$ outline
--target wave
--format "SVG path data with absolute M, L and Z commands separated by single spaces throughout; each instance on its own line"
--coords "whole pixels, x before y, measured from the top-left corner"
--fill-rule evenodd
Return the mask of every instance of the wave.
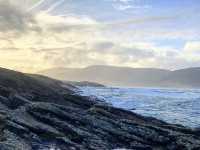
M 111 104 L 116 107 L 122 108 L 128 110 L 147 116 L 155 117 L 162 120 L 175 124 L 179 124 L 190 127 L 200 127 L 200 90 L 196 89 L 176 89 L 142 88 L 113 88 L 106 87 L 102 88 L 96 87 L 81 87 L 81 95 L 90 96 L 94 96 L 107 102 Z

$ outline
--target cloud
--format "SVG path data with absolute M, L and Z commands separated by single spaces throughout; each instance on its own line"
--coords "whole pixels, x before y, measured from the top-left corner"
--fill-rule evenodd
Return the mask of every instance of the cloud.
M 183 56 L 186 60 L 191 61 L 200 61 L 200 41 L 187 41 L 185 44 L 182 54 L 182 58 Z
M 112 0 L 113 2 L 112 6 L 117 10 L 122 11 L 129 11 L 129 10 L 133 11 L 137 11 L 141 9 L 142 10 L 151 8 L 150 7 L 149 5 L 145 5 L 136 0 Z
M 57 7 L 63 3 L 64 3 L 65 0 L 60 0 L 56 2 L 51 5 L 46 11 L 48 13 L 52 11 L 57 8 Z
M 105 52 L 113 48 L 115 45 L 113 42 L 106 41 L 104 42 L 98 42 L 93 44 L 91 48 L 92 49 L 98 51 L 100 51 L 103 52 L 101 51 Z
M 36 22 L 35 21 L 32 15 L 26 12 L 12 4 L 8 1 L 4 0 L 1 0 L 0 3 L 0 32 L 21 31 L 19 32 L 22 32 L 28 30 L 35 30 L 35 28 L 34 27 Z
M 121 26 L 132 25 L 130 24 L 135 25 L 133 24 L 137 25 L 135 24 L 150 23 L 159 22 L 166 21 L 170 21 L 178 18 L 180 16 L 175 15 L 173 16 L 157 16 L 145 17 L 137 19 L 130 19 L 121 21 L 108 24 L 108 25 L 112 26 L 113 25 L 117 25 L 119 27 Z
M 120 4 L 117 4 L 113 5 L 114 8 L 118 10 L 123 11 L 133 8 L 135 8 L 131 5 L 124 5 Z
M 39 0 L 38 2 L 33 5 L 29 8 L 28 7 L 28 11 L 31 11 L 38 7 L 47 0 Z
M 197 56 L 195 61 L 191 60 L 195 55 L 194 51 L 198 51 L 199 47 L 198 42 L 187 42 L 184 49 L 177 49 L 172 46 L 159 45 L 153 40 L 164 39 L 184 39 L 193 38 L 195 31 L 170 30 L 170 32 L 159 28 L 161 21 L 165 23 L 176 19 L 180 16 L 162 16 L 142 17 L 137 19 L 133 18 L 114 22 L 100 22 L 89 16 L 86 16 L 74 14 L 68 14 L 57 16 L 51 14 L 46 11 L 41 11 L 35 12 L 34 9 L 46 1 L 40 1 L 29 11 L 23 9 L 5 1 L 1 1 L 0 10 L 0 53 L 0 64 L 11 69 L 18 69 L 27 72 L 36 72 L 43 69 L 55 67 L 85 67 L 91 65 L 111 65 L 137 67 L 150 67 L 173 68 L 191 65 L 193 61 L 197 64 Z M 147 23 L 151 23 L 151 28 L 142 28 L 141 25 Z M 49 10 L 52 10 L 59 5 L 62 1 L 54 4 Z M 119 3 L 127 3 L 131 1 L 123 0 Z M 153 27 L 154 23 L 158 23 L 158 26 Z M 130 28 L 134 25 L 136 27 Z
M 41 33 L 46 31 L 47 32 L 68 32 L 68 30 L 80 30 L 92 28 L 97 26 L 95 21 L 91 19 L 84 16 L 85 17 L 73 16 L 64 16 L 66 17 L 58 16 L 54 16 L 42 11 L 43 12 L 34 13 L 27 11 L 19 6 L 9 2 L 9 1 L 4 0 L 0 0 L 0 32 L 4 33 L 4 37 L 7 36 L 5 33 L 9 33 L 9 35 L 16 36 L 20 34 L 26 33 L 35 32 Z M 7 37 L 8 40 L 11 37 Z
M 0 6 L 0 14 L 1 18 L 0 27 L 0 52 L 2 53 L 0 56 L 0 62 L 2 66 L 7 67 L 13 69 L 18 69 L 22 71 L 30 72 L 34 72 L 39 70 L 58 66 L 62 65 L 63 66 L 67 64 L 72 66 L 79 65 L 85 65 L 84 60 L 86 62 L 87 54 L 84 50 L 81 52 L 78 44 L 85 41 L 90 42 L 90 40 L 94 40 L 93 35 L 98 34 L 99 30 L 96 29 L 96 21 L 88 17 L 71 15 L 63 17 L 59 16 L 54 16 L 49 14 L 45 12 L 40 12 L 33 14 L 23 11 L 10 3 L 2 1 Z M 36 33 L 31 24 L 33 20 L 35 27 L 40 29 Z M 88 60 L 86 64 L 90 64 L 95 61 Z M 11 19 L 7 19 L 8 16 Z M 4 9 L 1 9 L 3 7 L 4 5 Z
M 184 50 L 188 52 L 200 53 L 200 41 L 188 41 L 185 45 Z
M 112 0 L 115 2 L 128 3 L 133 1 L 135 0 Z
M 92 30 L 92 29 L 100 27 L 100 26 L 97 21 L 88 17 L 82 16 L 63 16 L 65 17 L 59 16 L 54 16 L 49 14 L 45 12 L 43 12 L 36 15 L 36 19 L 40 27 L 41 28 L 45 30 L 49 30 L 51 32 L 67 32 L 71 30 Z
M 122 56 L 124 55 L 129 56 L 133 58 L 142 59 L 140 58 L 144 59 L 147 58 L 152 57 L 154 56 L 154 52 L 146 47 L 148 49 L 145 49 L 139 46 L 132 44 L 134 45 L 128 45 L 119 43 L 107 42 L 98 42 L 94 44 L 90 44 L 93 46 L 89 48 L 90 50 L 90 51 L 98 53 L 114 55 Z

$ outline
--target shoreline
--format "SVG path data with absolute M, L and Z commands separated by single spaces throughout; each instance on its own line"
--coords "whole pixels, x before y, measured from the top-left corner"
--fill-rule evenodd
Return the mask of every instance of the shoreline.
M 182 126 L 170 124 L 160 120 L 150 117 L 145 117 L 132 112 L 117 108 L 91 100 L 87 97 L 77 95 L 65 85 L 63 88 L 63 82 L 42 76 L 24 74 L 17 72 L 0 69 L 0 109 L 5 112 L 5 119 L 1 120 L 5 123 L 1 132 L 5 138 L 0 143 L 0 149 L 13 150 L 21 150 L 22 148 L 26 150 L 36 150 L 48 148 L 50 149 L 53 144 L 58 150 L 108 150 L 124 148 L 125 149 L 134 149 L 138 150 L 143 149 L 153 150 L 162 149 L 170 150 L 181 149 L 195 150 L 200 149 L 200 145 L 199 130 L 190 129 Z

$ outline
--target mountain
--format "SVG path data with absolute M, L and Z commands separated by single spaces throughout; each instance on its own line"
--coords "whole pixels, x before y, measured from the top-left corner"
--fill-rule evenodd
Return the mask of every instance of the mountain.
M 33 150 L 48 149 L 71 150 L 108 150 L 121 148 L 126 149 L 133 149 L 137 150 L 144 149 L 149 150 L 166 149 L 173 150 L 178 149 L 195 150 L 200 149 L 200 145 L 199 130 L 191 129 L 178 125 L 172 125 L 156 119 L 147 117 L 144 117 L 134 113 L 113 107 L 99 100 L 95 100 L 90 98 L 77 95 L 72 85 L 43 76 L 22 73 L 0 68 L 0 150 Z
M 68 83 L 74 86 L 83 87 L 106 87 L 104 85 L 97 83 L 85 81 L 80 82 L 74 81 L 67 81 L 64 83 Z
M 163 86 L 178 87 L 186 87 L 199 88 L 200 86 L 200 68 L 186 68 L 188 69 L 183 69 L 179 70 L 171 71 L 171 73 L 166 76 L 165 75 L 162 79 L 162 84 Z
M 172 71 L 168 70 L 152 68 L 132 68 L 124 67 L 104 66 L 93 66 L 89 67 L 80 69 L 76 68 L 72 69 L 73 68 L 57 68 L 46 70 L 39 72 L 39 74 L 41 74 L 57 79 L 71 81 L 84 81 L 95 82 L 106 85 L 117 86 L 121 86 L 144 87 L 177 87 L 192 88 L 196 88 L 200 87 L 200 68 L 191 68 L 179 70 Z

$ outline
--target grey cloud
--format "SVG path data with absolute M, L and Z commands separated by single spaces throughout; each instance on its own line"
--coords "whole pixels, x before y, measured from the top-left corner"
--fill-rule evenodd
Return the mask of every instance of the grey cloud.
M 4 48 L 0 48 L 0 51 L 19 51 L 20 49 L 12 47 L 8 47 Z
M 33 15 L 27 12 L 22 10 L 23 9 L 18 8 L 10 3 L 9 1 L 4 0 L 0 0 L 0 32 L 15 31 L 26 31 L 28 29 L 34 30 L 38 30 L 38 29 L 35 25 L 36 23 L 34 19 Z
M 149 23 L 158 22 L 165 21 L 174 20 L 180 17 L 180 15 L 175 15 L 171 16 L 154 16 L 141 18 L 137 19 L 133 19 L 125 20 L 117 22 L 105 24 L 108 26 L 112 27 L 115 26 L 120 27 L 136 24 L 140 24 Z
M 147 64 L 153 67 L 164 68 L 170 69 L 173 70 L 184 68 L 191 67 L 196 67 L 200 65 L 200 62 L 198 61 L 189 61 L 183 58 L 174 57 L 168 56 L 163 57 L 159 56 L 161 57 L 156 57 L 155 59 L 155 63 L 153 64 Z
M 94 32 L 97 28 L 99 30 L 104 28 L 105 26 L 102 24 L 53 24 L 55 25 L 50 25 L 48 26 L 48 30 L 54 32 L 58 33 L 62 32 L 77 31 L 85 31 L 92 32 L 94 29 Z
M 138 47 L 128 47 L 119 45 L 115 43 L 109 42 L 98 42 L 92 45 L 94 46 L 90 48 L 90 52 L 91 51 L 98 53 L 102 53 L 115 55 L 124 56 L 122 55 L 129 56 L 130 56 L 134 58 L 141 59 L 147 58 L 151 58 L 155 56 L 154 52 L 150 50 L 142 49 Z
M 170 57 L 173 58 L 179 55 L 178 54 L 178 53 L 174 51 L 167 51 L 166 53 L 166 57 Z
M 110 49 L 114 47 L 116 45 L 114 43 L 110 42 L 97 42 L 99 43 L 95 43 L 93 46 L 95 50 L 101 50 L 99 51 L 104 50 L 105 50 L 105 51 Z
M 56 24 L 48 26 L 48 29 L 54 32 L 59 32 L 76 31 L 83 31 L 83 30 L 92 32 L 92 30 L 94 30 L 98 29 L 99 31 L 102 30 L 102 31 L 109 30 L 113 28 L 115 29 L 122 28 L 125 26 L 127 26 L 137 24 L 141 24 L 157 22 L 167 21 L 176 19 L 181 16 L 175 15 L 173 16 L 156 16 L 146 17 L 138 19 L 132 19 L 124 20 L 116 22 L 104 23 L 99 23 L 101 22 L 90 24 L 80 24 L 82 23 L 76 24 Z
M 132 47 L 134 48 L 126 48 L 122 49 L 122 53 L 126 53 L 125 54 L 133 56 L 134 58 L 138 58 L 142 59 L 147 58 L 151 58 L 155 56 L 154 52 L 149 50 L 142 49 L 136 48 Z
M 128 63 L 133 62 L 131 63 L 135 63 L 142 60 L 144 61 L 151 58 L 155 58 L 155 55 L 153 51 L 143 50 L 145 49 L 133 48 L 135 47 L 131 48 L 121 47 L 121 49 L 116 50 L 116 52 L 111 54 L 113 55 L 119 58 L 118 59 L 118 60 L 120 64 Z
M 106 60 L 104 59 L 97 59 L 91 58 L 89 57 L 89 53 L 86 49 L 82 48 L 66 47 L 67 48 L 58 49 L 61 51 L 62 49 L 62 52 L 61 53 L 57 51 L 51 51 L 51 49 L 44 49 L 47 51 L 43 51 L 44 56 L 44 60 L 48 62 L 51 62 L 53 66 L 66 67 L 66 65 L 69 66 L 73 66 L 80 67 L 97 64 L 105 64 L 106 66 Z
M 90 61 L 87 57 L 87 53 L 85 53 L 85 51 L 81 49 L 77 49 L 72 47 L 69 47 L 65 49 L 63 55 L 60 57 L 55 58 L 54 60 L 54 64 L 57 66 L 65 66 L 66 64 L 70 66 L 71 65 L 78 64 L 83 65 L 81 64 L 85 64 L 89 63 L 87 62 Z
M 70 48 L 68 47 L 53 47 L 49 48 L 28 48 L 31 49 L 33 52 L 38 53 L 44 52 L 47 53 L 52 53 L 62 51 Z
M 45 53 L 44 58 L 44 60 L 48 61 L 53 59 L 59 55 L 59 53 L 57 52 L 47 52 L 49 53 Z

